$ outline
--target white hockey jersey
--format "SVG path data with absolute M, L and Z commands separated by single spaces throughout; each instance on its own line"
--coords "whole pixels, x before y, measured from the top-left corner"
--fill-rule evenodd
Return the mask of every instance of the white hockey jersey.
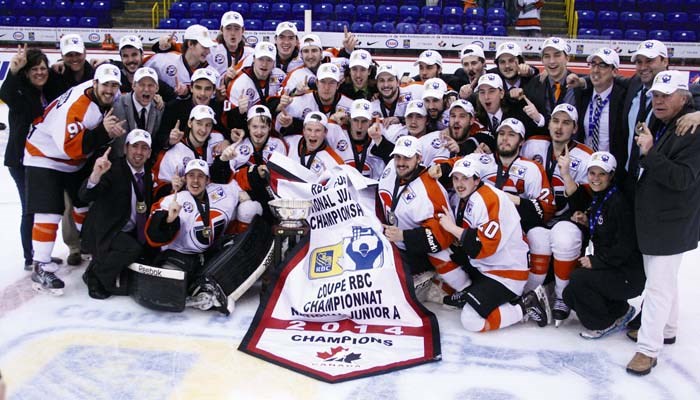
M 343 158 L 334 151 L 332 147 L 328 144 L 323 149 L 310 154 L 303 154 L 303 145 L 302 141 L 304 140 L 302 135 L 293 135 L 284 137 L 288 147 L 288 157 L 292 160 L 299 163 L 311 171 L 315 175 L 320 177 L 327 171 L 338 165 L 344 164 Z
M 437 162 L 441 162 L 447 160 L 450 156 L 450 152 L 443 144 L 440 131 L 433 131 L 435 132 L 428 133 L 419 138 L 419 143 L 421 150 L 421 164 L 427 167 Z M 405 126 L 398 124 L 394 124 L 385 129 L 382 130 L 382 134 L 386 140 L 395 143 L 400 137 L 409 135 L 409 133 Z
M 187 85 L 191 85 L 191 75 L 195 72 L 186 65 L 183 54 L 176 51 L 171 51 L 166 53 L 156 53 L 144 63 L 144 66 L 153 68 L 157 73 L 159 78 L 164 82 L 175 89 L 177 83 Z M 216 72 L 216 69 L 210 66 L 204 67 Z
M 212 132 L 206 145 L 206 149 L 202 149 L 202 154 L 195 154 L 195 151 L 183 142 L 179 142 L 166 151 L 153 168 L 154 175 L 156 179 L 156 187 L 159 187 L 170 182 L 175 174 L 183 175 L 187 164 L 191 160 L 197 158 L 204 159 L 211 166 L 214 162 L 213 150 L 216 145 L 224 140 L 224 136 L 217 132 Z
M 24 165 L 51 169 L 66 172 L 74 172 L 80 170 L 92 153 L 84 154 L 82 144 L 84 136 L 101 124 L 103 119 L 103 114 L 90 91 L 93 86 L 93 81 L 91 80 L 73 87 L 49 104 L 40 120 L 31 126 L 25 145 Z
M 233 65 L 236 70 L 240 69 L 245 66 L 252 64 L 254 48 L 247 46 L 243 46 L 243 54 L 236 64 L 234 66 L 234 56 L 231 54 L 223 43 L 218 43 L 218 44 L 210 48 L 210 52 L 206 59 L 211 68 L 217 71 L 222 79 L 228 67 Z
M 254 76 L 252 68 L 246 68 L 231 81 L 227 89 L 228 101 L 232 107 L 238 107 L 239 99 L 244 95 L 248 97 L 248 107 L 261 103 L 261 94 L 265 101 L 270 96 L 275 96 L 278 92 L 281 85 L 286 75 L 280 68 L 273 68 L 267 82 L 267 87 L 263 88 L 259 86 L 259 83 L 254 80 Z M 229 109 L 225 109 L 227 112 Z
M 349 115 L 353 100 L 346 96 L 338 94 L 335 102 L 329 106 L 320 105 L 315 91 L 304 94 L 305 95 L 294 97 L 292 102 L 286 107 L 287 114 L 298 119 L 303 120 L 309 112 L 316 111 L 323 112 L 328 118 L 337 111 L 342 110 L 346 112 Z M 278 121 L 276 122 L 275 129 L 279 132 L 282 128 Z
M 334 139 L 334 144 L 329 140 L 327 140 L 336 153 L 343 159 L 345 164 L 356 168 L 357 162 L 362 162 L 364 157 L 363 168 L 361 172 L 363 176 L 376 180 L 379 179 L 385 167 L 385 163 L 381 158 L 371 154 L 371 143 L 362 148 L 356 147 L 353 151 L 353 144 L 347 132 L 341 130 L 342 137 Z
M 405 117 L 405 112 L 407 104 L 415 98 L 412 92 L 400 86 L 397 100 L 393 107 L 388 107 L 383 103 L 381 99 L 376 99 L 371 102 L 371 111 L 373 116 L 384 118 L 393 116 L 398 117 Z

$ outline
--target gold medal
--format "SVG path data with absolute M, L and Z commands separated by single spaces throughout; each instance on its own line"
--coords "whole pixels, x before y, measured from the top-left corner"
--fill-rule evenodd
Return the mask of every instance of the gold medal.
M 394 212 L 393 211 L 389 211 L 387 214 L 387 222 L 390 224 L 388 225 L 397 226 L 397 218 Z
M 209 238 L 211 235 L 211 228 L 209 227 L 204 227 L 202 231 L 202 236 L 205 238 Z
M 138 214 L 142 214 L 146 213 L 147 209 L 146 203 L 143 201 L 137 201 L 136 204 L 136 211 Z

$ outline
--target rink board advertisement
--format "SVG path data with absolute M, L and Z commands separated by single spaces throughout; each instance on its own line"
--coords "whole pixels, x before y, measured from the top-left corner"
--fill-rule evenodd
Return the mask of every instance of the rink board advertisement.
M 435 316 L 416 300 L 413 292 L 411 275 L 405 271 L 398 253 L 383 235 L 381 226 L 372 209 L 364 204 L 355 183 L 362 185 L 363 178 L 359 174 L 351 177 L 342 171 L 334 174 L 323 184 L 280 181 L 277 186 L 279 195 L 286 198 L 308 199 L 312 200 L 312 210 L 307 220 L 311 228 L 310 234 L 280 266 L 280 272 L 267 299 L 263 300 L 239 349 L 252 355 L 320 380 L 332 383 L 380 374 L 441 359 L 438 324 Z

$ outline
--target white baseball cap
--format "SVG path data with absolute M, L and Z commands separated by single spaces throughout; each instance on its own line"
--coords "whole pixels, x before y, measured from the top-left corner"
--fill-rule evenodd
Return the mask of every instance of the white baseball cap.
M 519 134 L 523 139 L 526 134 L 524 125 L 521 121 L 515 118 L 505 118 L 500 124 L 496 130 L 498 133 L 502 128 L 507 127 L 511 128 L 515 132 Z
M 423 116 L 427 116 L 427 111 L 422 100 L 412 100 L 407 104 L 405 112 L 405 116 L 407 116 L 413 113 L 415 113 L 419 114 Z
M 400 155 L 406 157 L 412 157 L 417 154 L 420 155 L 421 151 L 419 141 L 419 139 L 415 137 L 406 135 L 408 136 L 403 136 L 397 139 L 395 146 L 390 156 L 396 155 Z
M 597 151 L 592 154 L 587 166 L 588 169 L 595 166 L 602 168 L 607 174 L 617 169 L 617 163 L 615 157 L 610 153 L 606 151 Z
M 71 52 L 75 52 L 83 54 L 85 53 L 85 46 L 83 41 L 81 37 L 77 34 L 68 34 L 63 36 L 60 40 L 60 46 L 61 54 L 65 55 Z
M 208 178 L 209 176 L 209 167 L 206 161 L 205 161 L 201 159 L 191 159 L 187 164 L 185 170 L 185 175 L 187 175 L 190 171 L 195 170 L 199 170 L 203 172 Z
M 133 47 L 139 50 L 143 50 L 143 45 L 141 40 L 138 36 L 134 35 L 124 35 L 126 36 L 121 37 L 119 43 L 119 48 L 118 46 L 119 51 L 123 48 L 129 46 Z
M 689 90 L 689 71 L 666 70 L 658 73 L 654 79 L 653 83 L 650 89 L 653 93 L 654 91 L 669 95 L 678 90 Z
M 368 100 L 364 99 L 358 99 L 353 101 L 351 106 L 350 113 L 350 119 L 359 118 L 365 118 L 369 120 L 372 120 L 371 104 Z
M 413 65 L 417 65 L 422 62 L 428 65 L 433 65 L 438 64 L 436 65 L 442 66 L 443 59 L 440 53 L 434 50 L 427 50 L 420 53 L 418 60 Z
M 132 144 L 140 142 L 145 142 L 150 148 L 152 143 L 150 133 L 144 130 L 140 129 L 134 129 L 128 133 L 126 139 L 126 144 Z
M 109 82 L 115 82 L 121 85 L 121 73 L 118 67 L 112 64 L 104 63 L 97 67 L 94 73 L 94 80 L 98 80 L 98 83 L 103 84 Z
M 522 50 L 520 46 L 516 43 L 512 42 L 504 42 L 497 47 L 495 58 L 497 60 L 501 55 L 505 54 L 509 54 L 516 57 L 522 56 Z
M 244 20 L 241 14 L 237 12 L 233 11 L 228 11 L 222 15 L 221 20 L 221 28 L 232 24 L 238 25 L 240 27 L 244 27 Z
M 468 56 L 476 56 L 484 60 L 484 62 L 486 58 L 483 49 L 479 46 L 474 44 L 470 44 L 461 49 L 460 54 L 460 60 L 461 60 Z
M 193 73 L 191 77 L 191 81 L 194 82 L 200 79 L 206 79 L 216 86 L 219 78 L 218 72 L 208 68 L 199 68 Z
M 276 26 L 275 35 L 278 36 L 287 31 L 291 32 L 295 36 L 299 35 L 298 34 L 298 29 L 295 23 L 288 21 L 283 21 L 285 22 L 281 22 Z
M 216 121 L 216 115 L 212 108 L 206 105 L 197 105 L 191 110 L 189 118 L 190 119 L 200 120 L 205 119 L 212 119 L 212 121 Z
M 551 115 L 553 115 L 558 112 L 563 112 L 567 114 L 570 118 L 572 120 L 576 122 L 578 121 L 578 114 L 577 109 L 572 105 L 567 103 L 564 103 L 557 105 L 552 112 Z
M 325 114 L 322 113 L 318 111 L 312 111 L 314 112 L 309 112 L 304 119 L 304 121 L 303 125 L 305 126 L 309 123 L 319 123 L 324 126 L 324 128 L 328 129 L 328 120 Z
M 255 45 L 254 56 L 256 60 L 263 57 L 269 57 L 274 61 L 276 60 L 277 52 L 275 45 L 269 42 L 264 41 L 259 43 Z
M 308 34 L 303 36 L 300 42 L 300 50 L 306 47 L 309 47 L 314 46 L 319 48 L 319 49 L 323 50 L 319 36 L 315 34 Z
M 477 89 L 483 85 L 490 86 L 494 88 L 503 89 L 503 82 L 501 78 L 498 74 L 492 73 L 488 73 L 481 76 L 478 81 L 476 88 Z
M 390 74 L 394 76 L 398 79 L 399 75 L 397 71 L 394 67 L 395 66 L 388 64 L 384 64 L 386 65 L 380 65 L 377 70 L 376 77 L 378 78 L 380 74 L 385 73 L 386 73 Z
M 185 31 L 184 36 L 184 40 L 195 40 L 204 47 L 209 48 L 215 46 L 216 43 L 210 38 L 209 32 L 207 28 L 201 25 L 196 24 L 188 27 Z
M 425 81 L 424 85 L 424 89 L 422 97 L 424 99 L 432 97 L 439 99 L 443 99 L 444 95 L 447 90 L 447 85 L 442 79 L 438 78 L 432 78 Z
M 137 69 L 135 73 L 134 74 L 133 80 L 135 83 L 140 81 L 142 79 L 147 78 L 151 78 L 157 85 L 158 83 L 158 77 L 157 73 L 153 68 L 147 67 L 142 67 L 138 69 Z
M 320 65 L 317 71 L 317 80 L 320 81 L 326 78 L 331 78 L 338 82 L 340 81 L 340 72 L 339 67 L 332 63 L 325 63 Z
M 251 107 L 250 107 L 247 113 L 247 121 L 250 121 L 252 118 L 260 116 L 261 117 L 266 117 L 272 120 L 272 116 L 270 111 L 267 106 L 261 105 L 256 105 Z
M 462 99 L 458 99 L 453 101 L 449 108 L 448 112 L 455 108 L 461 108 L 466 112 L 473 116 L 475 115 L 475 111 L 473 106 L 469 101 Z
M 595 57 L 599 57 L 605 64 L 613 66 L 615 68 L 619 68 L 620 61 L 618 53 L 615 50 L 605 47 L 598 49 L 593 53 L 588 56 L 586 60 L 590 63 Z
M 546 48 L 550 47 L 563 52 L 567 54 L 569 53 L 569 48 L 568 43 L 564 39 L 557 37 L 550 37 L 543 42 L 542 49 L 543 53 Z
M 372 57 L 368 51 L 363 49 L 359 49 L 353 51 L 350 56 L 349 61 L 349 67 L 351 68 L 355 66 L 361 66 L 365 68 L 369 69 L 372 62 Z
M 640 43 L 637 48 L 636 52 L 631 56 L 631 62 L 635 62 L 636 56 L 641 55 L 651 59 L 660 56 L 668 59 L 667 47 L 661 42 L 657 40 L 647 40 Z
M 456 173 L 460 173 L 466 177 L 471 177 L 475 176 L 481 178 L 484 169 L 482 166 L 490 163 L 491 158 L 490 155 L 473 153 L 466 156 L 456 162 L 453 167 L 449 175 L 450 177 Z

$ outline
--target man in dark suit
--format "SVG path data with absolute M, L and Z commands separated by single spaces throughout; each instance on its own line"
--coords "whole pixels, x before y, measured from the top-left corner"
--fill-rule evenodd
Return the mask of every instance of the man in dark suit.
M 83 277 L 88 287 L 90 297 L 104 299 L 113 294 L 127 295 L 126 285 L 118 285 L 120 275 L 124 269 L 147 252 L 144 230 L 146 221 L 152 204 L 152 190 L 153 184 L 151 172 L 147 162 L 151 154 L 151 135 L 144 130 L 134 129 L 127 135 L 125 147 L 125 156 L 115 160 L 113 165 L 109 160 L 110 148 L 96 160 L 92 173 L 80 188 L 80 198 L 87 202 L 93 202 L 90 211 L 86 219 L 83 237 L 83 244 L 94 256 Z
M 690 134 L 680 136 L 675 134 L 678 118 L 693 110 L 691 94 L 688 87 L 689 73 L 685 71 L 664 71 L 657 74 L 651 87 L 653 116 L 650 127 L 640 126 L 636 139 L 640 156 L 638 179 L 636 186 L 635 218 L 638 241 L 643 257 L 645 273 L 647 277 L 641 327 L 637 336 L 637 352 L 627 366 L 627 372 L 638 375 L 647 375 L 656 364 L 657 357 L 665 342 L 670 343 L 675 341 L 678 318 L 678 273 L 684 252 L 697 248 L 700 229 L 700 142 L 699 128 Z
M 615 81 L 619 64 L 619 55 L 611 48 L 600 48 L 587 58 L 591 71 L 590 75 L 591 85 L 582 91 L 577 102 L 579 115 L 577 141 L 585 144 L 595 151 L 610 151 L 618 159 L 626 153 L 626 136 L 623 129 L 621 112 L 622 102 L 626 93 L 625 87 Z
M 155 70 L 149 67 L 142 67 L 135 71 L 133 82 L 133 91 L 120 96 L 114 103 L 113 108 L 113 114 L 121 120 L 126 121 L 123 126 L 125 130 L 129 132 L 135 129 L 141 129 L 146 131 L 153 135 L 158 131 L 161 123 L 163 112 L 156 104 L 155 99 L 159 87 L 158 80 L 158 76 Z M 112 143 L 112 153 L 113 159 L 119 158 L 124 156 L 125 142 L 125 136 L 115 139 Z

